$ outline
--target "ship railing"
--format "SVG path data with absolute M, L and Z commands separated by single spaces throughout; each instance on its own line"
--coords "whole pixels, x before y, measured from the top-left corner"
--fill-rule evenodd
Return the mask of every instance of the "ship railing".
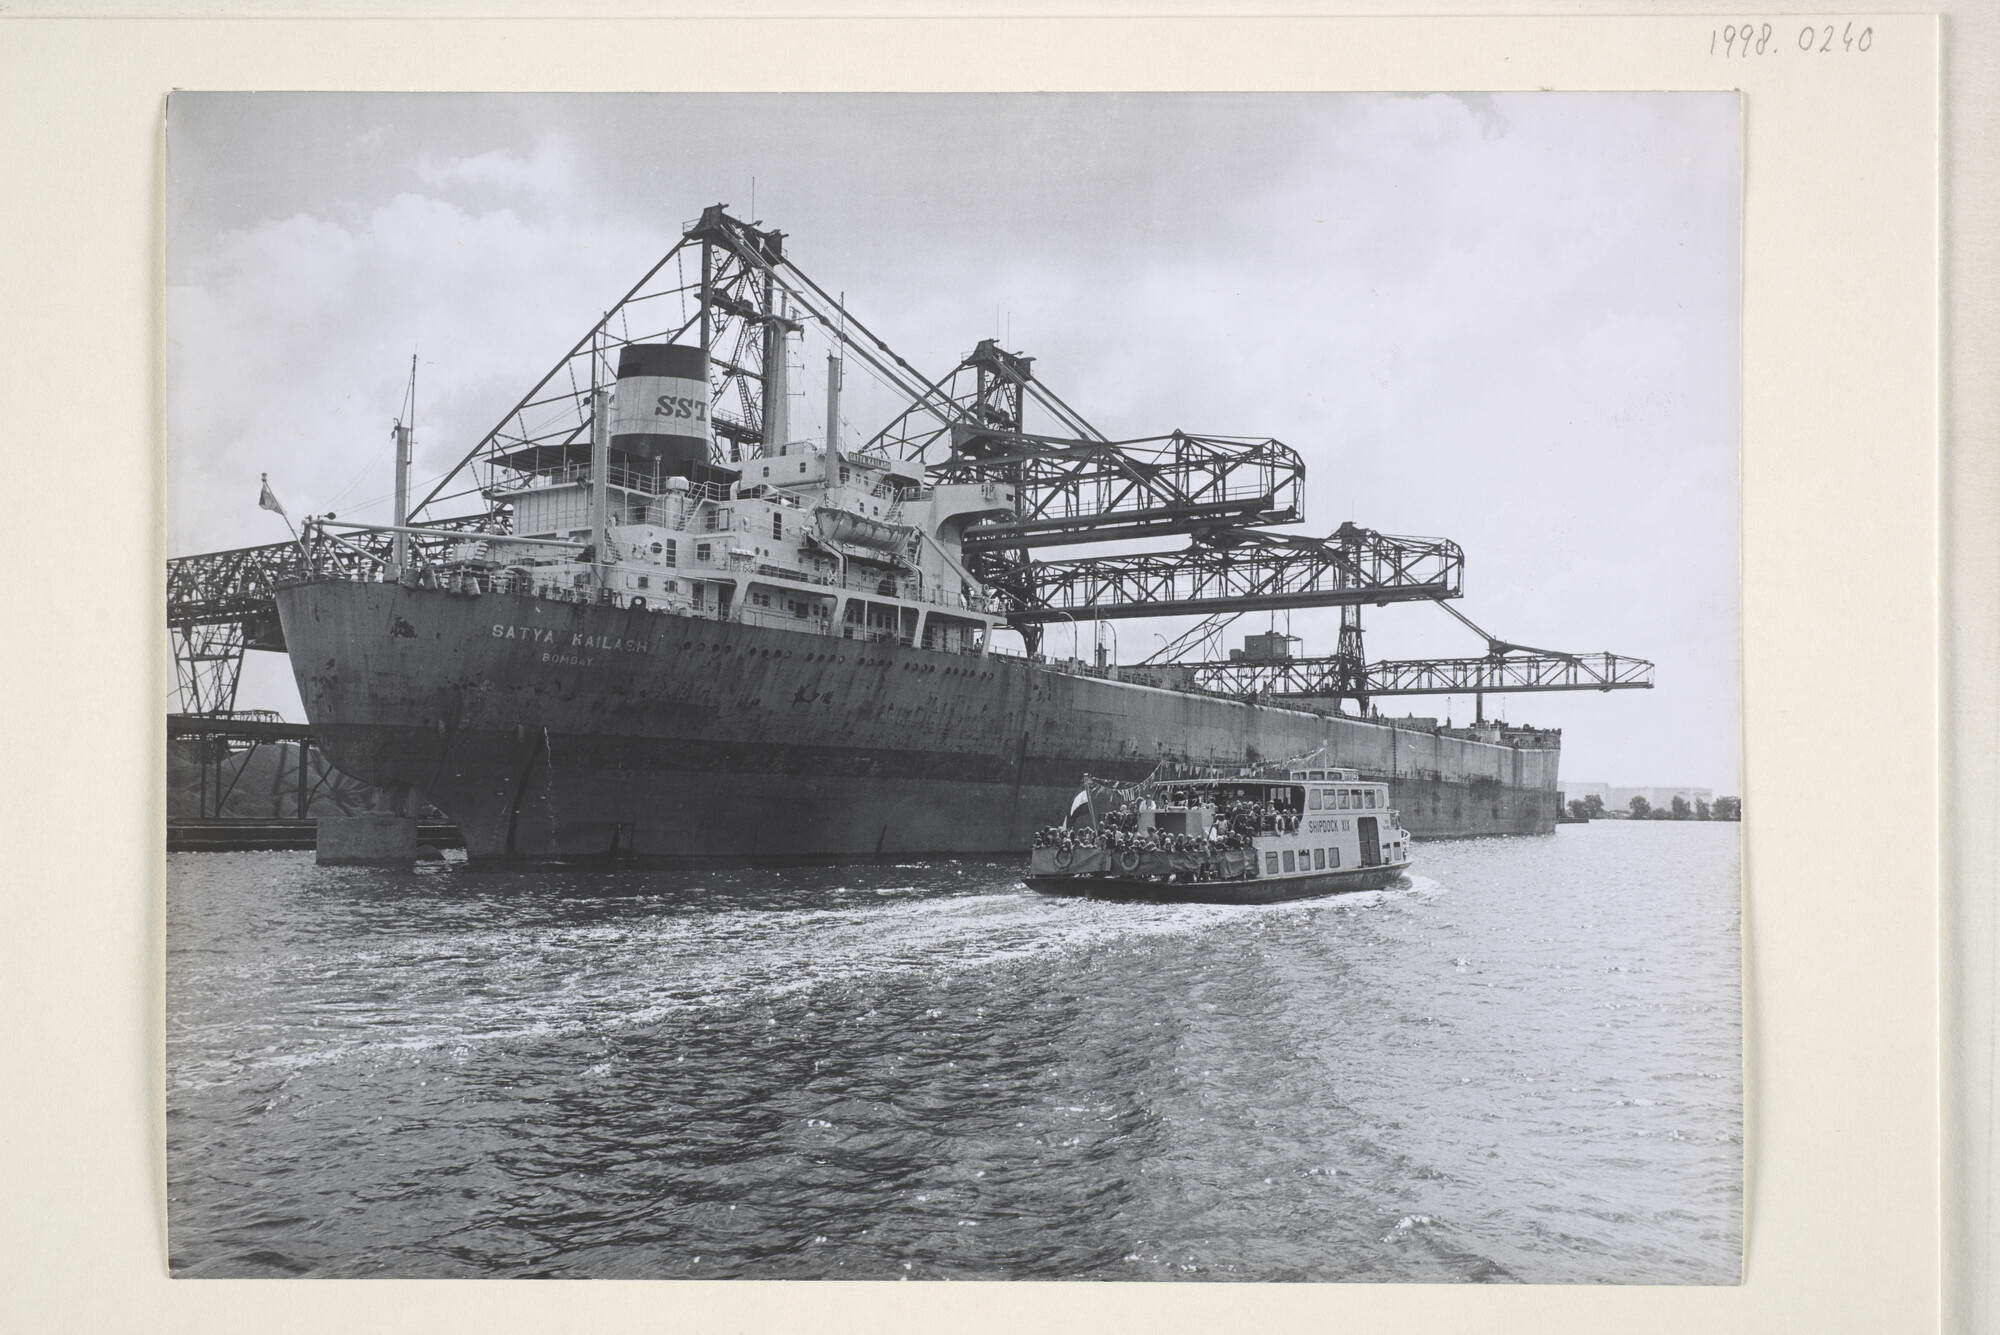
M 853 575 L 842 576 L 825 575 L 811 577 L 816 583 L 880 597 L 891 597 L 948 609 L 990 613 L 993 605 L 991 599 L 984 595 L 967 595 L 962 593 L 927 590 L 916 581 L 890 580 Z
M 1036 657 L 1030 659 L 1049 670 L 1067 675 L 1086 676 L 1103 676 L 1107 674 L 1101 670 L 1092 668 L 1086 661 L 1079 659 L 1052 659 L 1044 657 Z
M 776 566 L 736 549 L 721 556 L 711 556 L 706 562 L 690 554 L 683 554 L 676 567 L 692 574 L 707 570 L 738 574 L 750 573 L 768 578 L 810 584 L 821 588 L 838 589 L 959 610 L 987 613 L 992 611 L 992 600 L 986 596 L 926 591 L 917 581 L 854 575 L 840 575 Z
M 668 605 L 653 601 L 645 594 L 608 589 L 592 589 L 585 574 L 573 573 L 568 583 L 537 577 L 538 572 L 520 568 L 482 569 L 465 568 L 421 577 L 423 587 L 437 587 L 451 595 L 476 596 L 491 593 L 530 595 L 550 601 L 582 605 L 595 605 L 711 620 L 726 620 L 830 636 L 836 635 L 836 627 L 830 616 L 814 611 L 803 614 L 738 602 L 725 613 L 715 606 Z M 895 629 L 841 625 L 837 630 L 840 637 L 872 643 L 895 643 L 915 648 L 915 637 Z M 964 656 L 981 656 L 978 640 L 968 636 L 956 650 Z M 986 651 L 1000 656 L 1021 657 L 998 649 Z
M 523 474 L 493 490 L 500 495 L 588 482 L 592 479 L 592 469 L 588 463 L 568 463 Z M 605 477 L 610 485 L 655 496 L 667 494 L 666 485 L 671 475 L 642 472 L 610 464 Z M 716 485 L 690 482 L 690 494 L 697 488 L 708 488 Z M 726 497 L 726 486 L 721 489 Z
M 766 626 L 825 635 L 831 633 L 831 622 L 828 615 L 809 613 L 803 615 L 788 611 L 761 607 L 754 605 L 741 606 L 732 618 L 748 624 Z
M 773 479 L 760 479 L 753 481 L 741 481 L 735 486 L 734 499 L 763 501 L 771 504 L 797 507 L 798 501 L 795 493 L 786 488 L 797 485 L 797 480 Z
M 442 588 L 455 593 L 514 593 L 570 601 L 599 601 L 625 607 L 629 596 L 619 590 L 604 590 L 604 597 L 592 599 L 591 575 L 579 569 L 560 575 L 545 566 L 501 564 L 491 560 L 462 562 L 426 553 L 413 542 L 410 568 L 401 581 L 413 587 Z M 988 612 L 991 601 L 981 596 L 928 594 L 913 581 L 896 581 L 886 594 L 882 581 L 794 570 L 763 563 L 751 565 L 733 553 L 724 561 L 699 562 L 684 552 L 670 568 L 689 578 L 707 571 L 750 573 L 826 589 L 842 589 L 953 610 Z M 385 556 L 328 532 L 303 573 L 308 577 L 335 578 L 355 582 L 392 582 Z M 634 594 L 651 611 L 667 610 L 639 594 Z M 575 546 L 551 540 L 550 546 Z M 467 540 L 454 534 L 454 543 Z
M 833 577 L 819 572 L 811 572 L 793 568 L 780 567 L 766 563 L 759 563 L 755 568 L 757 574 L 768 577 L 818 585 L 830 585 L 833 581 Z

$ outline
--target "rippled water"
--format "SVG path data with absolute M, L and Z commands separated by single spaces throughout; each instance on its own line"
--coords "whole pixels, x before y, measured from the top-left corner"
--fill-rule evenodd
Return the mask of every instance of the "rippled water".
M 1020 865 L 926 863 L 894 867 L 688 873 L 485 872 L 454 863 L 403 873 L 315 867 L 310 854 L 177 855 L 169 860 L 167 1123 L 172 1265 L 178 1275 L 317 1275 L 1735 1282 L 1742 1224 L 1737 825 L 1600 822 L 1537 838 L 1419 844 L 1417 874 L 1388 890 L 1278 906 L 1148 906 L 1043 898 L 1019 888 Z

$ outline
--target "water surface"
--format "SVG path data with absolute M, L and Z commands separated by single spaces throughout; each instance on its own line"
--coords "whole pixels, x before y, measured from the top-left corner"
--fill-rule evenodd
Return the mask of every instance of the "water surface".
M 1418 844 L 1415 874 L 1391 889 L 1274 906 L 1146 906 L 1039 897 L 1019 887 L 1023 864 L 929 862 L 889 867 L 709 872 L 488 872 L 451 863 L 405 872 L 316 867 L 310 854 L 175 855 L 169 859 L 167 1087 L 171 1263 L 178 1275 L 1159 1279 L 1733 1283 L 1742 1213 L 1737 825 L 1601 822 L 1543 837 Z

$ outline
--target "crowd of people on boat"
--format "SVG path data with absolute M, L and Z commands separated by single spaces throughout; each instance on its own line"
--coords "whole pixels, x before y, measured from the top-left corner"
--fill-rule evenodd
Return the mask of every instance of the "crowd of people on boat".
M 1105 823 L 1095 826 L 1049 826 L 1036 831 L 1033 846 L 1078 849 L 1102 848 L 1112 851 L 1126 851 L 1208 854 L 1249 848 L 1249 836 L 1231 829 L 1215 828 L 1207 836 L 1153 829 L 1130 829 L 1110 823 L 1108 817 Z
M 1141 825 L 1141 817 L 1147 806 L 1105 812 L 1092 823 L 1077 825 L 1051 825 L 1035 832 L 1034 847 L 1094 848 L 1200 854 L 1248 849 L 1254 835 L 1291 833 L 1297 830 L 1301 813 L 1263 801 L 1225 801 L 1219 807 L 1206 802 L 1188 809 L 1207 812 L 1207 834 L 1180 833 Z
M 1269 834 L 1283 834 L 1296 832 L 1300 821 L 1300 813 L 1291 809 L 1278 807 L 1269 802 L 1239 801 L 1224 804 L 1216 813 L 1217 824 L 1227 824 L 1231 830 L 1247 835 L 1260 833 Z

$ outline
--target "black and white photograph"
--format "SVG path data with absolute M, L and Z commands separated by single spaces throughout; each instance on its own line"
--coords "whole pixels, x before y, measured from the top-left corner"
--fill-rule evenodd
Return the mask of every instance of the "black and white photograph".
M 1744 1210 L 1739 529 L 1743 112 L 1738 93 L 532 94 L 175 92 L 166 106 L 163 329 L 167 575 L 165 1089 L 167 1260 L 174 1276 L 1736 1285 Z

